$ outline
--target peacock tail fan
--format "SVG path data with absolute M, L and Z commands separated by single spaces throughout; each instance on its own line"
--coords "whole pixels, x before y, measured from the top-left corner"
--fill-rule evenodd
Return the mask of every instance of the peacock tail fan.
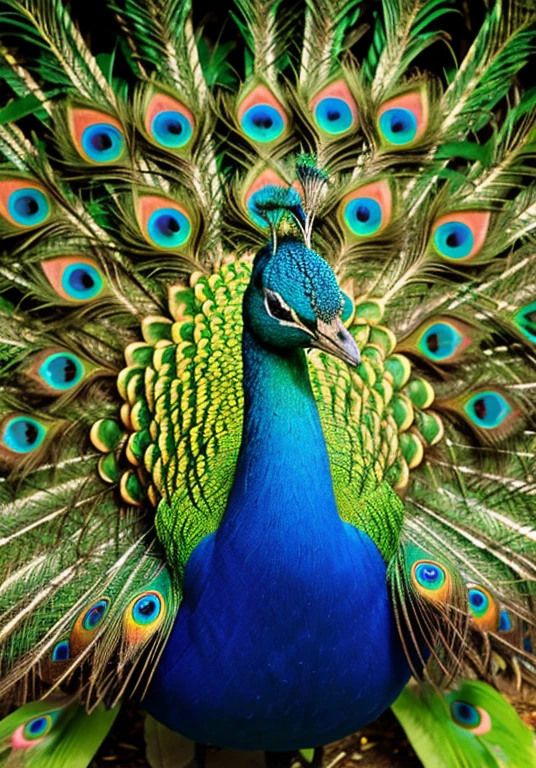
M 259 247 L 299 236 L 334 268 L 345 297 L 342 319 L 359 346 L 362 363 L 354 369 L 316 349 L 307 354 L 309 373 L 328 449 L 340 517 L 371 536 L 385 560 L 398 627 L 415 675 L 426 678 L 425 693 L 404 693 L 438 711 L 437 741 L 462 738 L 446 718 L 442 686 L 475 675 L 502 689 L 524 689 L 535 682 L 536 489 L 533 474 L 535 452 L 536 192 L 531 166 L 536 150 L 536 93 L 523 89 L 523 70 L 535 48 L 534 14 L 525 2 L 491 1 L 464 57 L 437 75 L 422 71 L 423 51 L 451 45 L 446 28 L 455 27 L 462 4 L 449 0 L 307 0 L 303 8 L 270 0 L 236 0 L 234 17 L 243 40 L 244 66 L 237 80 L 237 51 L 223 41 L 212 46 L 193 25 L 189 0 L 118 0 L 101 6 L 117 24 L 118 45 L 111 56 L 92 52 L 64 0 L 0 0 L 0 20 L 8 45 L 0 45 L 2 75 L 12 100 L 0 112 L 0 362 L 1 562 L 0 697 L 5 706 L 27 705 L 0 725 L 7 737 L 29 717 L 54 720 L 53 697 L 68 692 L 95 717 L 124 697 L 143 695 L 178 612 L 185 566 L 198 543 L 217 529 L 226 508 L 242 436 L 242 300 Z M 501 705 L 491 689 L 465 682 L 477 712 Z M 501 732 L 493 743 L 508 752 L 511 742 Z M 483 735 L 474 750 L 493 750 Z M 84 718 L 73 703 L 73 728 Z M 28 704 L 46 693 L 43 704 Z

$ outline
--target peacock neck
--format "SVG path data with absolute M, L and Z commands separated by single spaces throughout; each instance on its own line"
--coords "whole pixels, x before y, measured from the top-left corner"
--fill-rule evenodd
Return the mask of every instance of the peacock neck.
M 332 527 L 334 520 L 339 520 L 334 496 L 327 450 L 316 405 L 310 383 L 305 355 L 301 349 L 285 352 L 271 350 L 261 345 L 246 327 L 243 334 L 243 349 L 244 421 L 242 439 L 234 480 L 222 528 L 226 532 L 239 529 L 242 536 L 247 525 L 262 529 L 264 535 L 280 535 L 287 530 L 295 537 L 297 529 L 302 530 L 310 525 Z

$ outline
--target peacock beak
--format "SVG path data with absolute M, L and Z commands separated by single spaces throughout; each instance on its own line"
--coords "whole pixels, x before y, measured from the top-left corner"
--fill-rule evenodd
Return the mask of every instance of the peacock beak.
M 317 319 L 317 327 L 310 345 L 335 356 L 354 367 L 358 365 L 361 360 L 359 351 L 356 343 L 353 337 L 345 327 L 340 318 L 336 317 L 330 324 Z

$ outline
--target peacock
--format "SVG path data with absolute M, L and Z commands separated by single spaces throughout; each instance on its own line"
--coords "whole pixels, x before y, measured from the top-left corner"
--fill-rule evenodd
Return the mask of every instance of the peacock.
M 534 702 L 536 622 L 535 344 L 536 340 L 536 92 L 527 73 L 536 42 L 534 5 L 520 0 L 235 0 L 224 31 L 206 32 L 191 0 L 95 0 L 91 8 L 62 0 L 0 0 L 1 70 L 5 97 L 0 113 L 0 466 L 0 614 L 0 766 L 83 768 L 90 764 L 124 702 L 135 701 L 154 723 L 201 745 L 266 752 L 266 766 L 283 766 L 299 750 L 320 767 L 322 746 L 361 729 L 392 706 L 425 766 L 457 767 L 536 766 L 532 733 L 513 709 Z M 87 32 L 96 29 L 114 24 L 113 45 L 103 52 Z

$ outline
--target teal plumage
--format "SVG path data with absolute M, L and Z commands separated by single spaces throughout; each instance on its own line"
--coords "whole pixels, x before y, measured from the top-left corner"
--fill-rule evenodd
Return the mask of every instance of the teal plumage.
M 532 175 L 535 141 L 536 94 L 523 86 L 535 43 L 534 10 L 517 0 L 488 2 L 457 65 L 461 4 L 447 0 L 326 0 L 298 5 L 268 0 L 236 0 L 234 13 L 245 64 L 232 40 L 214 43 L 195 26 L 187 0 L 120 0 L 101 7 L 118 28 L 113 54 L 93 54 L 64 0 L 0 0 L 2 76 L 10 96 L 0 115 L 0 361 L 1 563 L 0 692 L 7 716 L 0 724 L 0 765 L 87 766 L 125 699 L 134 699 L 159 722 L 199 742 L 278 752 L 319 746 L 368 724 L 391 704 L 425 765 L 536 765 L 530 734 L 498 690 L 517 703 L 534 695 L 534 586 L 536 571 L 534 479 L 535 193 Z M 446 60 L 436 75 L 422 71 L 432 45 Z

